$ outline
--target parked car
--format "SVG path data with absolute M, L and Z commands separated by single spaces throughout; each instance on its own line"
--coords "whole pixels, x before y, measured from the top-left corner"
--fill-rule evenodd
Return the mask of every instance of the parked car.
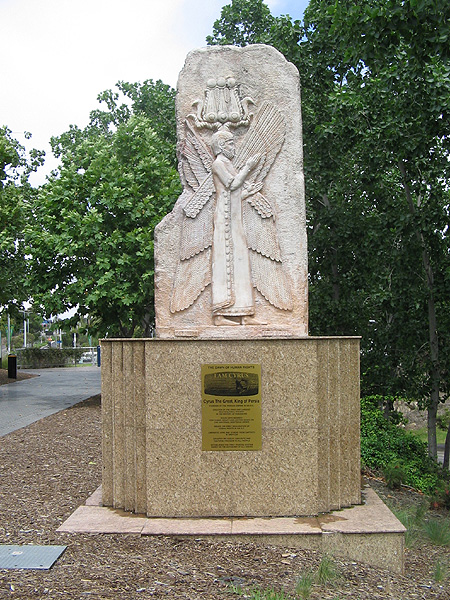
M 90 364 L 95 362 L 97 357 L 95 352 L 87 352 L 83 353 L 79 361 L 80 364 L 86 363 L 90 363 Z

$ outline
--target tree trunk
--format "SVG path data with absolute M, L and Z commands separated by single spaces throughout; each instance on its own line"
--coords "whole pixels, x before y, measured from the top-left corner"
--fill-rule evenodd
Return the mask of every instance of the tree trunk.
M 415 234 L 422 250 L 422 265 L 425 272 L 428 294 L 428 319 L 429 337 L 428 341 L 429 345 L 431 364 L 432 366 L 429 374 L 431 386 L 431 393 L 430 404 L 428 408 L 428 452 L 431 457 L 437 459 L 436 422 L 437 410 L 439 403 L 440 380 L 439 353 L 436 312 L 434 298 L 434 277 L 432 265 L 425 240 L 421 231 L 415 230 Z M 408 205 L 409 210 L 412 215 L 416 214 L 416 209 L 408 182 L 405 165 L 403 161 L 399 161 L 398 165 L 402 176 L 403 184 Z
M 427 414 L 428 445 L 428 453 L 430 457 L 437 459 L 437 446 L 436 427 L 437 405 L 433 403 L 428 409 Z
M 141 326 L 143 331 L 143 337 L 148 338 L 153 337 L 154 333 L 154 319 L 155 319 L 153 310 L 148 310 L 144 315 L 141 322 Z
M 393 400 L 389 397 L 385 400 L 384 404 L 383 409 L 384 418 L 389 421 L 390 419 L 391 421 L 391 417 L 394 412 L 394 404 Z
M 132 338 L 134 333 L 135 325 L 134 320 L 129 324 L 125 325 L 120 321 L 119 320 L 120 337 L 127 338 Z
M 450 450 L 450 422 L 449 424 L 446 436 L 444 451 L 443 469 L 446 470 L 450 469 L 449 468 Z
M 440 399 L 439 393 L 440 389 L 440 378 L 438 340 L 435 305 L 432 287 L 429 286 L 428 310 L 429 330 L 429 340 L 431 363 L 432 365 L 430 374 L 431 386 L 431 404 L 428 410 L 428 454 L 437 460 L 436 422 L 437 410 L 439 405 Z M 430 410 L 433 414 L 430 417 Z

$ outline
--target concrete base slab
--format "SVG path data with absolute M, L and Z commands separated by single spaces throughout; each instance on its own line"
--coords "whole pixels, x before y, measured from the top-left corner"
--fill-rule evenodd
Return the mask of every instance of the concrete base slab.
M 122 533 L 146 535 L 165 535 L 181 537 L 198 536 L 214 536 L 233 541 L 248 541 L 270 545 L 320 550 L 402 574 L 404 567 L 404 527 L 370 487 L 365 487 L 362 493 L 364 504 L 313 517 L 221 518 L 151 518 L 101 506 L 101 492 L 100 488 L 58 528 L 56 532 L 75 533 Z
M 57 530 L 57 532 L 108 534 L 118 533 L 127 534 L 132 533 L 141 534 L 147 520 L 145 516 L 135 516 L 130 513 L 126 513 L 121 510 L 108 508 L 99 506 L 85 505 L 78 508 Z

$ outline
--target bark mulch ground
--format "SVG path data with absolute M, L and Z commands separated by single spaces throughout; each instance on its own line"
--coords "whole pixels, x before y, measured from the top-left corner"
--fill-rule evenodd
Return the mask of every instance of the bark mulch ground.
M 247 591 L 252 589 L 284 591 L 287 598 L 294 598 L 296 582 L 305 572 L 317 570 L 322 558 L 320 552 L 212 540 L 140 537 L 136 535 L 92 535 L 55 533 L 58 527 L 101 483 L 101 442 L 100 397 L 97 396 L 0 438 L 0 544 L 67 545 L 67 549 L 51 570 L 0 570 L 0 598 L 37 599 L 70 599 L 145 600 L 149 599 L 232 600 L 239 597 L 256 598 Z M 436 581 L 432 574 L 438 564 L 450 567 L 450 549 L 423 542 L 406 549 L 406 574 L 402 576 L 355 562 L 333 558 L 338 574 L 328 585 L 314 585 L 309 596 L 311 600 L 342 600 L 350 597 L 359 600 L 392 599 L 450 599 L 450 580 Z M 389 492 L 381 481 L 373 480 L 374 488 L 391 503 L 404 507 L 422 502 L 424 498 L 409 490 L 398 493 Z M 240 596 L 235 589 L 240 586 L 245 592 Z
M 22 372 L 18 370 L 17 373 L 17 379 L 12 378 L 8 378 L 8 371 L 5 369 L 0 369 L 0 385 L 8 384 L 13 382 L 31 378 L 37 376 L 32 374 Z

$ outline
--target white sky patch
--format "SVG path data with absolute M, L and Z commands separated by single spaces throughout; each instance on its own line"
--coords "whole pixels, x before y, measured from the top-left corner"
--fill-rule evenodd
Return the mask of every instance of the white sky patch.
M 13 137 L 28 148 L 35 147 L 46 151 L 46 165 L 32 180 L 34 186 L 43 183 L 46 175 L 58 164 L 51 154 L 49 139 L 67 130 L 71 123 L 83 128 L 88 122 L 90 111 L 98 107 L 97 96 L 103 90 L 112 88 L 119 79 L 131 82 L 160 79 L 174 87 L 187 54 L 192 48 L 206 46 L 205 37 L 212 32 L 213 22 L 220 17 L 221 8 L 229 2 L 219 0 L 104 0 L 0 0 L 0 125 L 7 125 L 13 132 Z M 301 18 L 307 1 L 268 0 L 268 4 L 273 14 L 289 14 L 295 19 Z M 23 136 L 23 131 L 30 131 L 34 137 L 28 143 Z

